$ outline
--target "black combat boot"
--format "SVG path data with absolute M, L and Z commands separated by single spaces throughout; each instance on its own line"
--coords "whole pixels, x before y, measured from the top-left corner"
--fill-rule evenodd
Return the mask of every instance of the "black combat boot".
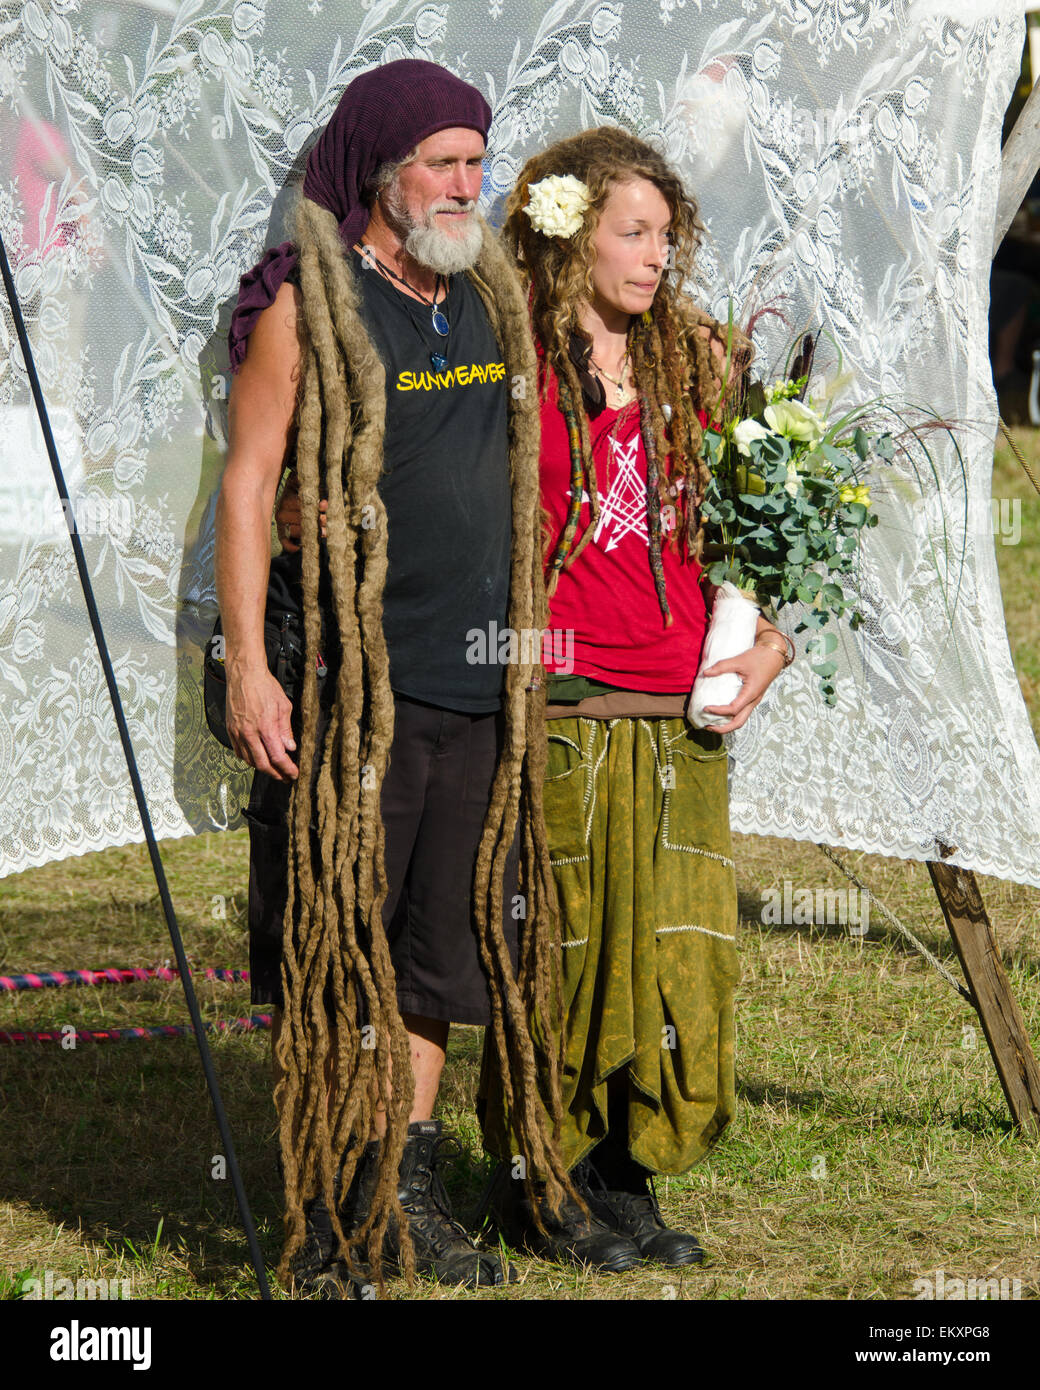
M 522 1180 L 512 1178 L 510 1165 L 502 1162 L 493 1177 L 486 1203 L 491 1219 L 510 1244 L 521 1246 L 540 1258 L 551 1261 L 567 1261 L 604 1273 L 619 1273 L 638 1267 L 643 1259 L 634 1242 L 625 1235 L 617 1233 L 598 1219 L 595 1213 L 585 1214 L 574 1199 L 565 1196 L 556 1215 L 551 1212 L 544 1194 L 545 1183 L 534 1183 L 534 1199 L 528 1196 Z M 586 1182 L 583 1165 L 579 1164 L 569 1175 L 577 1191 L 583 1192 Z M 541 1230 L 535 1218 L 536 1210 L 541 1222 Z
M 336 1255 L 336 1243 L 329 1212 L 324 1199 L 318 1196 L 305 1205 L 305 1237 L 303 1245 L 290 1259 L 290 1274 L 298 1294 L 332 1300 L 353 1300 L 363 1297 L 359 1281 L 351 1276 L 345 1263 Z M 338 1179 L 334 1189 L 338 1194 L 339 1186 Z
M 587 1183 L 582 1193 L 592 1212 L 610 1229 L 630 1238 L 638 1248 L 642 1259 L 652 1263 L 675 1267 L 701 1263 L 705 1255 L 695 1235 L 666 1227 L 646 1169 L 636 1162 L 622 1145 L 608 1134 L 587 1160 Z
M 436 1167 L 438 1154 L 444 1144 L 454 1142 L 442 1137 L 440 1121 L 411 1122 L 399 1170 L 398 1197 L 408 1223 L 408 1231 L 414 1250 L 416 1272 L 434 1275 L 444 1283 L 470 1287 L 499 1285 L 516 1280 L 515 1272 L 491 1252 L 479 1250 L 454 1215 Z M 369 1212 L 376 1185 L 379 1140 L 367 1144 L 347 1205 L 351 1231 L 357 1230 Z M 384 1259 L 400 1268 L 401 1249 L 397 1221 L 391 1218 L 384 1245 Z

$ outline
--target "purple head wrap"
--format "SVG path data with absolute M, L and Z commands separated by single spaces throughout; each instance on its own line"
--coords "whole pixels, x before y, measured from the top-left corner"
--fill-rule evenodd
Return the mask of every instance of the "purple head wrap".
M 347 86 L 335 112 L 312 149 L 307 164 L 302 193 L 335 215 L 344 246 L 352 246 L 364 232 L 371 214 L 363 199 L 367 186 L 381 165 L 403 159 L 425 138 L 443 129 L 461 127 L 476 129 L 486 139 L 492 112 L 480 92 L 440 66 L 423 60 L 405 59 L 364 72 Z M 291 241 L 267 251 L 259 263 L 243 276 L 229 334 L 229 353 L 233 372 L 238 370 L 245 356 L 247 339 L 261 312 L 273 303 L 278 290 L 299 259 Z

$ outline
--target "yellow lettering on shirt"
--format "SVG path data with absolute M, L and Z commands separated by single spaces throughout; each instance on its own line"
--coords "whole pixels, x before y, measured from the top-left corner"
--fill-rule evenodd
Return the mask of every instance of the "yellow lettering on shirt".
M 496 383 L 505 379 L 505 364 L 490 362 L 483 364 L 475 363 L 449 368 L 439 373 L 402 371 L 397 378 L 396 387 L 398 391 L 420 390 L 424 391 L 452 389 L 457 386 L 467 387 L 479 384 Z

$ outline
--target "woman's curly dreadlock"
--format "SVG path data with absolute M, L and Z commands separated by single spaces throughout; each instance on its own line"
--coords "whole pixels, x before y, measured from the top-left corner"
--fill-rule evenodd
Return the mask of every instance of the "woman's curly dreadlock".
M 647 508 L 651 563 L 664 622 L 670 623 L 661 556 L 661 496 L 664 462 L 668 460 L 668 481 L 687 480 L 678 499 L 677 541 L 691 557 L 701 556 L 702 532 L 694 498 L 702 495 L 709 476 L 702 458 L 703 431 L 696 411 L 717 409 L 730 384 L 738 382 L 751 357 L 750 340 L 699 310 L 684 292 L 703 230 L 696 206 L 680 179 L 655 149 L 620 128 L 603 126 L 560 141 L 527 162 L 507 203 L 503 237 L 529 286 L 533 329 L 558 383 L 559 399 L 571 443 L 572 479 L 570 506 L 563 531 L 546 565 L 550 598 L 563 568 L 571 566 L 595 532 L 599 509 L 595 469 L 579 378 L 569 351 L 572 334 L 589 343 L 578 317 L 579 305 L 593 298 L 594 237 L 603 206 L 615 185 L 645 178 L 661 192 L 671 210 L 671 257 L 649 311 L 633 320 L 628 340 L 641 410 L 641 424 L 648 465 Z M 537 232 L 525 212 L 531 185 L 553 174 L 575 176 L 588 187 L 590 199 L 581 228 L 568 240 Z M 577 536 L 583 491 L 590 500 L 590 524 Z

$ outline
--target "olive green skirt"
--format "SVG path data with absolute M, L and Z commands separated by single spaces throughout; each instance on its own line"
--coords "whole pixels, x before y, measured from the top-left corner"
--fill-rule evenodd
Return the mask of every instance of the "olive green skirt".
M 728 818 L 727 757 L 720 735 L 694 730 L 682 718 L 597 720 L 577 717 L 550 720 L 544 797 L 549 843 L 561 909 L 565 1052 L 561 1151 L 570 1168 L 606 1134 L 608 1078 L 627 1109 L 627 1149 L 638 1162 L 656 1173 L 681 1174 L 705 1153 L 734 1114 L 733 994 L 738 974 L 735 949 L 736 891 Z M 506 1160 L 519 1153 L 504 1110 L 492 1047 L 486 1047 L 480 1090 L 485 1147 Z M 617 1124 L 616 1093 L 611 1102 L 612 1121 Z

